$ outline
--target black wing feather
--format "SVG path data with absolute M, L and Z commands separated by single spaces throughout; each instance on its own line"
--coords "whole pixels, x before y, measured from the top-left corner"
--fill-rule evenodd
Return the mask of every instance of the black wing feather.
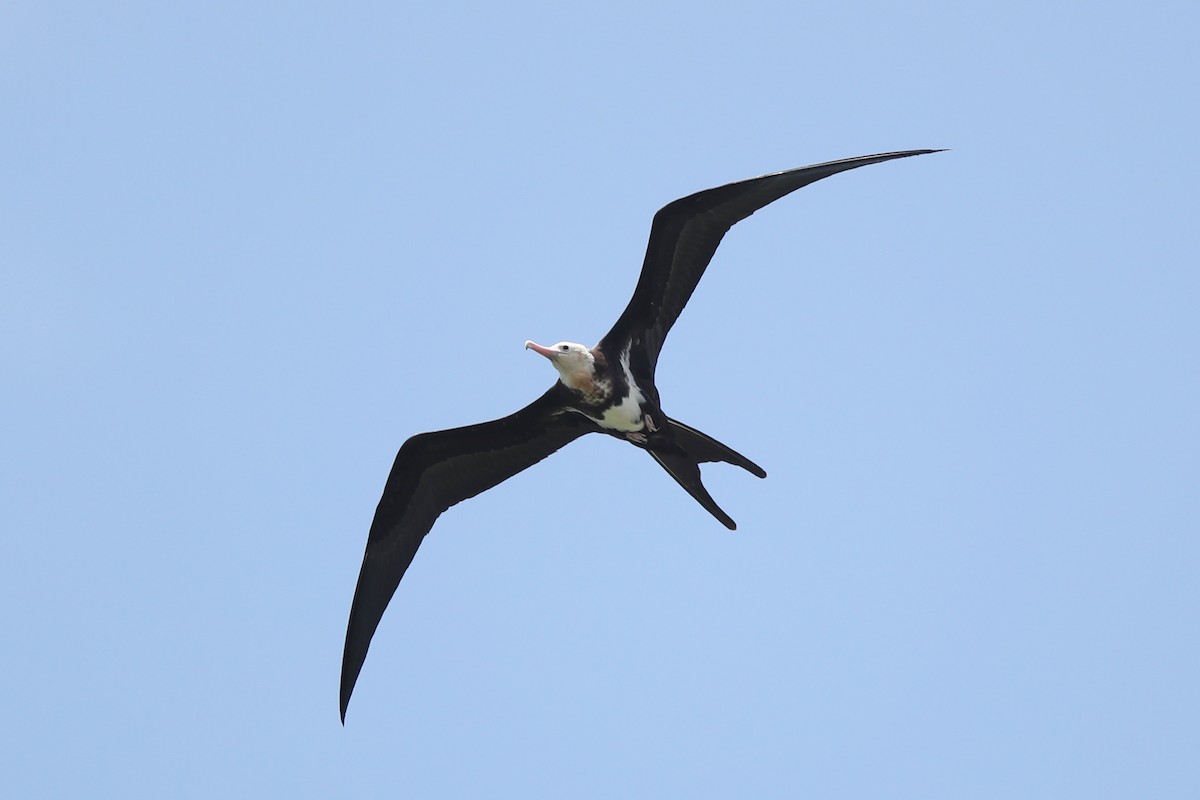
M 527 407 L 507 417 L 485 423 L 413 436 L 401 447 L 388 478 L 371 527 L 350 614 L 346 636 L 341 679 L 340 706 L 342 720 L 375 631 L 390 600 L 423 539 L 441 513 L 453 505 L 493 487 L 538 462 L 580 436 L 597 429 L 586 417 L 565 410 L 565 387 L 560 382 Z
M 689 300 L 725 233 L 735 224 L 767 205 L 802 187 L 840 172 L 893 159 L 935 152 L 937 150 L 911 150 L 858 157 L 803 167 L 753 178 L 702 191 L 675 201 L 662 208 L 654 217 L 642 271 L 632 299 L 612 329 L 602 340 L 602 346 L 618 352 L 629 344 L 642 348 L 652 373 L 667 334 Z

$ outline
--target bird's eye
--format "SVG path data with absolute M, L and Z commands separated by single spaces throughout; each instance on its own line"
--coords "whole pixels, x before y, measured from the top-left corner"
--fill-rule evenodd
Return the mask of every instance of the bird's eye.
M 563 352 L 567 352 L 569 350 L 569 346 L 567 345 L 561 345 L 559 349 Z

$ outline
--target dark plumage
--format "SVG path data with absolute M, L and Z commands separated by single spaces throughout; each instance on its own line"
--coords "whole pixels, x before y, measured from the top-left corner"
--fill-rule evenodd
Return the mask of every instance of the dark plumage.
M 732 183 L 684 197 L 665 206 L 654 217 L 643 267 L 633 297 L 611 330 L 591 349 L 567 341 L 547 348 L 527 341 L 526 345 L 552 360 L 561 379 L 530 405 L 506 417 L 489 422 L 413 436 L 399 449 L 371 527 L 348 623 L 341 678 L 340 707 L 342 720 L 374 633 L 389 602 L 425 535 L 443 510 L 493 487 L 585 434 L 599 432 L 619 437 L 647 451 L 693 498 L 730 530 L 736 523 L 716 504 L 701 482 L 699 464 L 720 461 L 737 465 L 762 478 L 766 475 L 762 468 L 705 434 L 667 417 L 661 410 L 653 375 L 664 340 L 696 287 L 725 233 L 735 224 L 770 203 L 817 180 L 858 167 L 937 150 L 914 150 L 859 157 L 799 168 Z

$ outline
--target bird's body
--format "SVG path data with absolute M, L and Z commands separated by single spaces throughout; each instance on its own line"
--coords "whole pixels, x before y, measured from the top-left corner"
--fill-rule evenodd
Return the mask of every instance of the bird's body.
M 511 415 L 490 422 L 413 436 L 401 447 L 388 478 L 370 530 L 347 629 L 341 684 L 342 719 L 373 635 L 385 609 L 423 539 L 438 516 L 450 506 L 481 493 L 538 462 L 580 436 L 590 433 L 606 433 L 648 452 L 688 493 L 730 530 L 737 526 L 715 502 L 701 483 L 699 464 L 725 461 L 765 478 L 762 468 L 716 440 L 663 414 L 653 376 L 663 341 L 700 280 L 719 243 L 730 227 L 764 206 L 812 182 L 855 167 L 936 151 L 913 150 L 847 159 L 771 174 L 703 191 L 672 202 L 655 214 L 644 264 L 634 295 L 612 329 L 592 348 L 566 341 L 547 347 L 528 341 L 525 346 L 550 359 L 560 379 L 536 401 Z
M 652 427 L 653 406 L 630 369 L 628 347 L 619 353 L 608 352 L 600 345 L 590 349 L 580 344 L 565 342 L 547 348 L 527 340 L 525 347 L 548 357 L 560 372 L 560 381 L 570 392 L 567 409 L 593 419 L 605 432 L 636 434 L 646 429 L 648 416 Z

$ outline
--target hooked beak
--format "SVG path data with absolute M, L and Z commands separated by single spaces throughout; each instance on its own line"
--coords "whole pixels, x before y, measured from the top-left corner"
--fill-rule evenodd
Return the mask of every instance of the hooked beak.
M 543 346 L 531 341 L 526 340 L 525 345 L 525 349 L 531 349 L 540 354 L 552 360 L 558 353 L 552 348 Z

